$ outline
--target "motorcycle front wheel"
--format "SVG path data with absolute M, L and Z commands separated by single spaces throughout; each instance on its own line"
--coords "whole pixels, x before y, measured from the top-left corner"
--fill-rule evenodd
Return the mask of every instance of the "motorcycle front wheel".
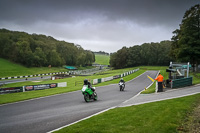
M 122 86 L 120 86 L 120 91 L 122 91 Z
M 94 90 L 94 99 L 96 102 L 97 98 L 97 94 Z
M 85 92 L 84 97 L 85 102 L 89 102 L 90 100 L 89 95 L 90 94 L 86 93 Z

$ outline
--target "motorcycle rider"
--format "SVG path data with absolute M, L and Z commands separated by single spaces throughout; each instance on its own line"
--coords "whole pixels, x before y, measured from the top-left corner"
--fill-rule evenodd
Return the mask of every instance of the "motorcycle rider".
M 120 83 L 121 81 L 124 85 L 124 89 L 125 87 L 125 82 L 122 77 L 119 82 Z
M 90 82 L 86 79 L 84 81 L 84 85 L 88 85 L 88 89 L 89 88 L 94 92 L 95 91 L 93 87 L 92 89 L 92 86 Z

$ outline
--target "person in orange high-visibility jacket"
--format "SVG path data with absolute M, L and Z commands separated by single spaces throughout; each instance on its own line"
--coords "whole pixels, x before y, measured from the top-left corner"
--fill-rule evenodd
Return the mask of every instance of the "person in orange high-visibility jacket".
M 163 80 L 163 76 L 159 73 L 158 77 L 154 80 L 157 80 L 158 82 L 158 92 L 162 92 L 163 90 L 163 84 L 162 86 Z

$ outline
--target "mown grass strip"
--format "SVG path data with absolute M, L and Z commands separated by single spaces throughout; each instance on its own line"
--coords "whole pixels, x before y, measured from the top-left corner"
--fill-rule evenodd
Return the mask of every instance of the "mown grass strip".
M 200 99 L 200 94 L 185 97 L 162 101 L 139 105 L 128 107 L 120 108 L 116 108 L 108 111 L 101 114 L 75 124 L 55 132 L 58 133 L 75 133 L 73 132 L 82 133 L 86 133 L 84 132 L 93 133 L 120 133 L 122 132 L 125 133 L 174 133 L 178 132 L 178 128 L 189 112 L 191 112 L 196 105 Z
M 110 56 L 109 55 L 95 54 L 95 63 L 103 65 L 109 65 L 110 63 L 109 64 Z

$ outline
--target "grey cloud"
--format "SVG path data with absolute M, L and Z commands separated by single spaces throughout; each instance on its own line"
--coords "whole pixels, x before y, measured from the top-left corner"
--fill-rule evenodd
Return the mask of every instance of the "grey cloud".
M 129 46 L 140 43 L 170 39 L 172 35 L 172 31 L 176 29 L 181 22 L 183 16 L 186 10 L 200 2 L 197 0 L 0 0 L 0 28 L 7 28 L 11 30 L 24 30 L 25 32 L 43 34 L 49 35 L 59 39 L 62 39 L 66 41 L 71 41 L 75 43 L 80 43 L 85 49 L 103 49 L 102 46 L 110 47 L 108 52 L 111 51 L 115 51 L 124 45 Z
M 180 20 L 180 14 L 184 13 L 185 9 L 189 8 L 197 2 L 196 0 L 167 0 L 163 1 L 159 0 L 109 0 L 105 1 L 99 0 L 42 0 L 16 0 L 18 1 L 12 0 L 1 0 L 0 3 L 0 11 L 1 9 L 0 18 L 5 19 L 26 23 L 26 22 L 30 23 L 41 19 L 42 20 L 58 22 L 64 22 L 77 21 L 86 17 L 90 17 L 92 18 L 100 16 L 104 16 L 111 21 L 115 21 L 121 19 L 126 19 L 144 23 L 147 24 L 156 24 L 163 23 L 167 25 L 173 23 L 177 21 L 177 16 Z

